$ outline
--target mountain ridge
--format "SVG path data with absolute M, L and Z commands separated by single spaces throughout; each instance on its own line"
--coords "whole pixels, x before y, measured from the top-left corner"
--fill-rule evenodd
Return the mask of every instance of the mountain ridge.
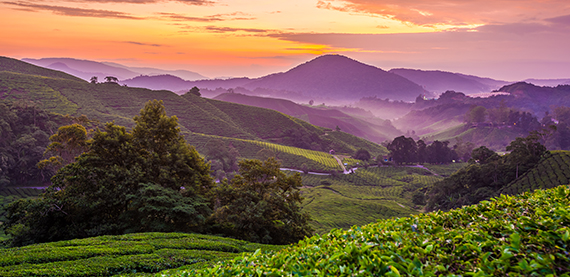
M 107 76 L 114 76 L 121 80 L 126 79 L 133 78 L 140 75 L 154 75 L 161 74 L 180 75 L 179 78 L 183 78 L 195 80 L 200 79 L 205 79 L 206 77 L 195 72 L 184 70 L 164 70 L 155 68 L 137 67 L 130 67 L 116 63 L 102 62 L 70 58 L 45 58 L 37 59 L 25 58 L 21 60 L 35 65 L 57 70 L 65 69 L 64 72 L 78 77 L 85 80 L 90 80 L 90 78 L 94 76 L 102 79 Z M 53 67 L 53 65 L 58 63 L 66 65 L 67 69 L 60 67 Z
M 489 78 L 484 78 L 476 76 L 437 70 L 424 70 L 401 68 L 396 68 L 388 71 L 408 79 L 420 85 L 429 91 L 438 94 L 451 90 L 461 92 L 468 94 L 486 93 L 497 89 L 504 85 L 510 84 L 510 82 L 496 80 Z

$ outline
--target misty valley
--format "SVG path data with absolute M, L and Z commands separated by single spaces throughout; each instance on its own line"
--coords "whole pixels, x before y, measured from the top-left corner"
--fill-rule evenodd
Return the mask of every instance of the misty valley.
M 341 55 L 322 55 L 286 71 L 255 78 L 208 79 L 195 72 L 139 68 L 67 58 L 27 59 L 0 58 L 0 276 L 425 276 L 568 276 L 570 264 L 570 79 L 530 79 L 511 82 L 457 73 L 400 68 L 387 71 Z

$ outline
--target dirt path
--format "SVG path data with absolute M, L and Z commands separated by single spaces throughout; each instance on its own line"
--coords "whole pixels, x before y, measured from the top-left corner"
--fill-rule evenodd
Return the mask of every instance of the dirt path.
M 349 173 L 346 169 L 344 165 L 340 159 L 341 158 L 339 158 L 335 155 L 332 156 L 337 160 L 337 161 L 339 165 L 340 165 L 343 170 L 344 175 L 345 174 L 348 174 Z

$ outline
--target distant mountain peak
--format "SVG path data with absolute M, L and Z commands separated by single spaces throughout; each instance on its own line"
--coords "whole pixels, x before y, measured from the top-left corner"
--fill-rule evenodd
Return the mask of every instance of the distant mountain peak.
M 399 75 L 390 73 L 374 66 L 368 65 L 342 55 L 327 54 L 315 58 L 297 66 L 283 73 L 268 75 L 248 83 L 245 88 L 251 89 L 262 88 L 297 92 L 310 97 L 338 99 L 355 101 L 363 97 L 374 96 L 396 100 L 412 101 L 420 94 L 426 94 L 425 90 L 415 83 Z

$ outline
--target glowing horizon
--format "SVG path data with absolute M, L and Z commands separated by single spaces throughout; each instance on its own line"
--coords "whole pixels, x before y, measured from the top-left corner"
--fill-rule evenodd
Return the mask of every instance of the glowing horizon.
M 564 0 L 522 0 L 515 2 L 504 0 L 476 0 L 467 2 L 458 0 L 412 0 L 403 5 L 398 0 L 321 0 L 317 1 L 295 0 L 284 1 L 204 0 L 130 0 L 62 1 L 30 0 L 0 2 L 0 18 L 2 41 L 0 55 L 16 58 L 37 58 L 60 57 L 115 62 L 130 66 L 146 66 L 167 69 L 186 69 L 209 77 L 226 76 L 241 76 L 256 77 L 285 70 L 322 54 L 332 53 L 346 55 L 363 62 L 385 69 L 400 67 L 423 69 L 437 69 L 502 79 L 547 78 L 570 78 L 570 57 L 566 48 L 570 41 L 570 3 Z

